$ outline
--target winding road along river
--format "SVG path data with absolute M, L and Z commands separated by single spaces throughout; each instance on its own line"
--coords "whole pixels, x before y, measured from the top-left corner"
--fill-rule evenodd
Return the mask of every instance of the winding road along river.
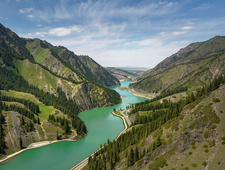
M 117 91 L 121 95 L 126 96 L 122 98 L 123 103 L 111 107 L 99 108 L 84 112 L 79 114 L 79 116 L 85 123 L 87 127 L 88 133 L 86 137 L 81 140 L 75 142 L 65 141 L 56 143 L 39 148 L 28 150 L 22 153 L 8 162 L 0 166 L 0 170 L 38 170 L 42 169 L 43 170 L 52 170 L 50 169 L 59 170 L 65 170 L 69 169 L 90 155 L 99 148 L 100 144 L 103 144 L 107 142 L 107 139 L 114 140 L 119 133 L 124 129 L 123 123 L 121 119 L 111 114 L 113 108 L 120 109 L 125 109 L 129 103 L 134 103 L 146 100 L 146 98 L 138 97 L 125 90 L 120 90 L 116 87 L 110 87 Z M 121 82 L 121 86 L 127 86 L 132 82 L 128 81 Z

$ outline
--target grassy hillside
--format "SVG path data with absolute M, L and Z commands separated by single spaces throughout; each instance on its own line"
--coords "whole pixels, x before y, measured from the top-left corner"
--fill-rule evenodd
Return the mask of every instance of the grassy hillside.
M 35 61 L 40 64 L 44 66 L 53 72 L 62 77 L 63 77 L 74 80 L 74 82 L 79 83 L 80 81 L 81 83 L 84 78 L 80 75 L 73 71 L 75 71 L 76 70 L 72 70 L 64 65 L 63 64 L 60 60 L 53 56 L 51 50 L 50 52 L 50 48 L 43 48 L 41 45 L 41 40 L 37 39 L 34 40 L 30 40 L 26 42 L 26 47 L 28 50 L 33 56 Z
M 72 97 L 79 89 L 80 85 L 74 84 L 70 82 L 59 77 L 57 77 L 52 74 L 48 71 L 42 68 L 40 65 L 32 63 L 28 60 L 18 60 L 16 61 L 15 62 L 15 66 L 18 70 L 18 71 L 24 78 L 28 83 L 33 85 L 39 88 L 40 89 L 44 90 L 47 92 L 52 93 L 56 93 L 57 87 L 60 87 L 64 89 L 68 96 Z
M 225 60 L 225 37 L 221 37 L 217 36 L 205 42 L 199 43 L 194 43 L 182 49 L 175 54 L 167 58 L 151 70 L 147 71 L 143 76 L 138 78 L 138 82 L 131 87 L 135 89 L 153 93 L 159 93 L 163 91 L 172 90 L 178 87 L 188 87 L 189 92 L 190 91 L 199 87 L 200 87 L 215 77 L 215 76 L 225 72 L 224 64 Z

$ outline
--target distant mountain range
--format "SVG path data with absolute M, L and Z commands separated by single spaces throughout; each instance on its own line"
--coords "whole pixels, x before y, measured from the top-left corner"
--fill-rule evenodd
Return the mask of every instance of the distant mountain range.
M 107 70 L 118 79 L 122 81 L 132 81 L 138 77 L 144 72 L 143 69 L 144 68 L 137 67 L 139 68 L 135 67 L 106 67 Z

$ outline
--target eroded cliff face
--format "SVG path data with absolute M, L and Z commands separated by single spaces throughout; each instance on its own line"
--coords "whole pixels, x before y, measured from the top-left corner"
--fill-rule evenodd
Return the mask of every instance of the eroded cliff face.
M 64 131 L 60 126 L 56 126 L 47 121 L 41 122 L 41 124 L 33 123 L 33 121 L 17 112 L 12 111 L 9 111 L 5 112 L 5 118 L 6 120 L 4 125 L 5 127 L 5 140 L 7 148 L 5 152 L 10 153 L 15 152 L 23 148 L 29 147 L 28 146 L 32 143 L 33 143 L 46 140 L 48 141 L 53 140 L 57 140 L 57 132 L 62 138 L 68 138 L 76 136 L 76 132 L 74 131 L 69 135 L 65 136 L 63 133 Z
M 18 112 L 10 111 L 6 118 L 6 123 L 8 132 L 7 132 L 5 136 L 5 140 L 7 147 L 13 150 L 14 151 L 21 149 L 20 146 L 20 139 L 22 142 L 23 147 L 26 147 L 33 142 L 41 140 L 43 140 L 42 136 L 37 132 L 31 131 L 33 132 L 28 132 L 25 127 L 21 124 L 20 117 L 21 117 L 19 113 Z

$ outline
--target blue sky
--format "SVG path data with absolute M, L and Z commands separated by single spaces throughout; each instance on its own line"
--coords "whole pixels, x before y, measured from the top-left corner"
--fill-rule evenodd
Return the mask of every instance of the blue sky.
M 78 55 L 88 55 L 103 66 L 138 66 L 151 68 L 167 57 L 175 53 L 180 49 L 193 42 L 205 41 L 217 35 L 224 36 L 225 26 L 225 0 L 163 0 L 159 1 L 153 0 L 61 0 L 0 0 L 0 23 L 14 31 L 20 36 L 28 38 L 38 38 L 46 40 L 54 45 L 61 45 L 66 47 Z

